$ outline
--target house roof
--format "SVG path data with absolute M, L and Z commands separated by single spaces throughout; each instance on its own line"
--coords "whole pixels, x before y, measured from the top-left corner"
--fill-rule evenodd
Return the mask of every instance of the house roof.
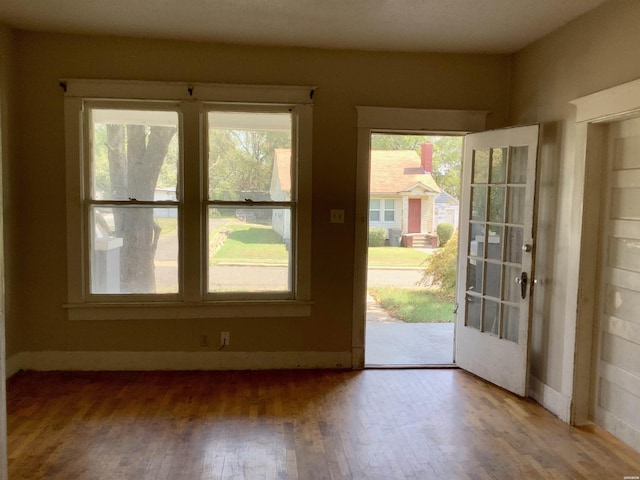
M 436 196 L 435 201 L 436 205 L 440 204 L 441 205 L 459 205 L 459 201 L 457 199 L 446 192 L 442 190 L 440 194 Z
M 290 192 L 291 188 L 291 149 L 275 149 L 274 167 L 278 180 L 281 192 Z
M 428 191 L 437 193 L 441 191 L 431 174 L 426 172 L 421 165 L 421 160 L 418 154 L 413 150 L 371 150 L 370 194 L 385 193 L 401 193 L 421 185 Z

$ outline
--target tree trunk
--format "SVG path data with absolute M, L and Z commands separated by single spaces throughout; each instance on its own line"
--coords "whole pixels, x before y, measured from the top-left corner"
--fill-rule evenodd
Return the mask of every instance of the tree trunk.
M 158 177 L 170 143 L 176 132 L 176 127 L 167 127 L 153 126 L 148 128 L 141 125 L 107 125 L 107 140 L 109 147 L 109 161 L 112 199 L 153 200 Z M 161 228 L 154 222 L 154 208 L 129 206 L 114 209 L 114 218 L 117 236 L 123 238 L 123 245 L 120 252 L 120 276 L 122 293 L 156 293 L 154 260 Z

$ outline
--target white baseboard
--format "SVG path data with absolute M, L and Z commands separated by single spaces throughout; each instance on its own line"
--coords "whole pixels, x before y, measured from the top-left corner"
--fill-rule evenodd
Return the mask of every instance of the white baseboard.
M 571 415 L 571 402 L 570 398 L 558 392 L 531 375 L 529 378 L 529 396 L 549 411 L 565 422 L 570 423 Z
M 255 370 L 278 369 L 314 369 L 319 368 L 352 369 L 352 355 L 350 351 L 340 352 L 165 352 L 115 352 L 43 351 L 41 352 L 22 352 L 7 358 L 7 378 L 22 370 L 50 371 L 54 370 L 71 371 L 144 370 Z

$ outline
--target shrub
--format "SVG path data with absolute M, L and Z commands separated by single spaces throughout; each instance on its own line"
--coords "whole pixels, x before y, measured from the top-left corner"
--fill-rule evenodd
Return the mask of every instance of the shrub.
M 425 268 L 419 283 L 423 285 L 435 285 L 439 287 L 442 297 L 450 300 L 455 298 L 457 270 L 457 261 L 458 257 L 457 253 L 457 233 L 454 233 L 443 248 L 435 251 L 429 256 L 425 262 Z
M 386 230 L 383 228 L 369 228 L 369 247 L 381 247 L 385 245 Z
M 445 246 L 451 238 L 453 234 L 454 230 L 453 224 L 444 222 L 446 223 L 441 223 L 437 225 L 436 231 L 439 239 L 440 246 Z

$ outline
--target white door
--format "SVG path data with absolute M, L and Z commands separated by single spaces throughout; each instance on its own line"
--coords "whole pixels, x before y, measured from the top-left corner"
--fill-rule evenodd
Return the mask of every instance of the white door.
M 529 334 L 533 256 L 535 188 L 539 126 L 535 125 L 468 135 L 465 140 L 459 237 L 458 300 L 459 306 L 456 319 L 456 362 L 460 367 L 521 396 L 527 396 Z
M 640 449 L 640 374 L 640 118 L 610 123 L 608 130 L 608 165 L 604 188 L 604 214 L 602 218 L 602 233 L 600 252 L 600 289 L 598 298 L 599 340 L 595 411 L 596 422 L 635 448 Z

